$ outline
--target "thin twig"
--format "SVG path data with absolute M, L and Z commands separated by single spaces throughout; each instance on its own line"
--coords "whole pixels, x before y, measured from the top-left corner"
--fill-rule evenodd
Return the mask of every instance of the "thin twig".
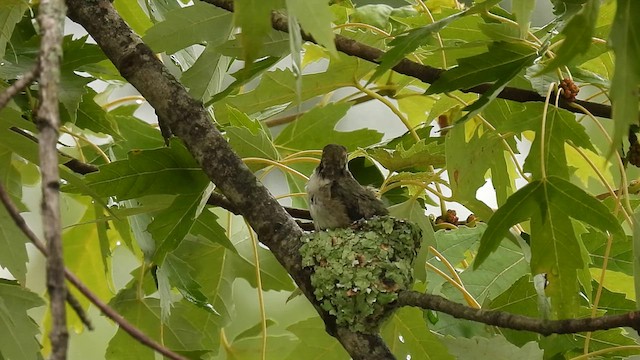
M 22 75 L 22 77 L 17 80 L 0 94 L 0 109 L 4 108 L 11 99 L 17 94 L 29 85 L 35 78 L 38 72 L 38 66 L 34 66 L 32 69 Z
M 64 274 L 67 280 L 75 287 L 92 303 L 104 314 L 115 322 L 122 329 L 142 344 L 173 360 L 185 360 L 187 359 L 177 354 L 153 340 L 129 322 L 121 315 L 102 301 L 68 269 L 64 268 Z M 12 201 L 3 186 L 0 183 L 0 200 L 4 205 L 15 223 L 18 227 L 45 257 L 49 256 L 48 250 L 44 243 L 38 238 L 28 226 L 23 218 L 20 214 L 18 209 Z

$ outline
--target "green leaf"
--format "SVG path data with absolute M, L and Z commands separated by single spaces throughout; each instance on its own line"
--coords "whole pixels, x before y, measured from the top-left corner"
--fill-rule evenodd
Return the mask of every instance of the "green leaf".
M 640 304 L 640 226 L 634 226 L 633 233 L 633 268 L 635 296 L 636 304 Z M 634 225 L 640 224 L 640 212 L 636 211 L 633 216 Z
M 253 114 L 267 113 L 275 109 L 281 111 L 294 106 L 299 101 L 305 101 L 313 97 L 326 94 L 334 90 L 348 86 L 352 86 L 354 80 L 358 80 L 373 69 L 374 65 L 355 58 L 341 54 L 338 59 L 332 59 L 327 70 L 323 72 L 312 74 L 306 74 L 302 76 L 302 92 L 298 93 L 295 75 L 289 70 L 277 70 L 264 73 L 259 85 L 252 91 L 222 99 L 216 106 L 215 113 L 217 121 L 223 123 L 227 123 L 227 104 L 245 113 L 253 118 L 257 118 Z
M 165 270 L 171 285 L 175 286 L 181 293 L 186 300 L 204 310 L 217 315 L 220 315 L 209 302 L 206 296 L 202 293 L 200 285 L 194 280 L 193 275 L 194 271 L 189 264 L 172 254 L 168 254 L 160 268 Z
M 507 341 L 503 336 L 498 335 L 491 338 L 474 337 L 470 339 L 462 338 L 446 338 L 444 342 L 451 353 L 457 359 L 462 360 L 483 358 L 506 359 L 537 360 L 543 357 L 544 352 L 535 341 L 529 342 L 520 348 Z
M 422 359 L 454 359 L 447 350 L 441 341 L 439 337 L 432 333 L 427 327 L 420 309 L 404 307 L 396 311 L 382 328 L 381 333 L 390 349 L 397 358 L 406 358 L 409 354 L 411 358 Z
M 363 129 L 347 132 L 341 132 L 334 130 L 336 125 L 346 114 L 352 104 L 348 103 L 343 103 L 339 104 L 328 104 L 323 107 L 316 107 L 306 113 L 297 120 L 286 127 L 273 142 L 277 145 L 291 149 L 299 150 L 320 149 L 329 143 L 334 143 L 343 144 L 350 152 L 359 147 L 365 147 L 378 142 L 382 139 L 382 134 L 374 130 L 367 129 Z
M 501 294 L 512 286 L 517 280 L 530 271 L 529 265 L 526 260 L 521 249 L 511 241 L 503 241 L 498 248 L 490 261 L 485 262 L 482 267 L 476 269 L 469 267 L 463 270 L 459 275 L 465 287 L 469 292 L 480 304 L 484 304 Z M 459 290 L 447 282 L 442 286 L 442 292 L 450 299 L 455 299 L 460 302 L 464 301 Z
M 119 107 L 109 112 L 116 124 L 122 138 L 114 140 L 116 145 L 112 148 L 115 154 L 117 159 L 122 159 L 126 158 L 129 151 L 136 149 L 152 149 L 165 147 L 164 141 L 158 129 L 150 124 L 141 120 L 133 115 L 139 107 L 135 105 Z
M 512 12 L 516 17 L 520 31 L 520 39 L 528 39 L 528 33 L 531 21 L 531 16 L 534 10 L 536 2 L 535 0 L 521 0 L 512 2 Z
M 201 185 L 199 193 L 178 195 L 168 208 L 155 215 L 153 221 L 148 225 L 147 230 L 152 236 L 156 243 L 156 250 L 153 256 L 153 261 L 157 264 L 162 264 L 166 254 L 176 248 L 190 230 L 195 221 L 199 210 L 204 188 Z M 208 195 L 205 191 L 204 195 L 208 197 Z
M 217 44 L 221 44 L 227 40 L 232 26 L 232 13 L 214 6 L 201 2 L 196 2 L 194 5 L 169 11 L 166 15 L 166 20 L 156 24 L 151 28 L 147 32 L 143 39 L 147 44 L 157 52 L 165 52 L 169 54 L 174 53 L 191 45 L 200 43 L 206 41 L 208 45 Z
M 582 259 L 574 254 L 580 254 L 579 244 L 569 219 L 572 218 L 593 226 L 603 231 L 609 231 L 617 237 L 624 238 L 625 234 L 617 220 L 602 203 L 589 195 L 580 188 L 558 177 L 551 176 L 545 179 L 531 182 L 511 196 L 503 206 L 499 208 L 489 221 L 487 230 L 484 234 L 474 264 L 476 270 L 492 251 L 496 250 L 502 238 L 508 234 L 511 226 L 531 218 L 531 249 L 532 253 L 531 266 L 533 274 L 546 273 L 549 284 L 547 291 L 550 296 L 559 298 L 554 303 L 559 314 L 572 315 L 575 311 L 573 305 L 577 299 L 576 269 L 583 268 Z
M 488 0 L 463 11 L 455 13 L 438 21 L 422 27 L 410 30 L 405 34 L 397 37 L 388 44 L 393 47 L 385 53 L 379 60 L 380 64 L 369 81 L 372 82 L 394 66 L 407 55 L 416 50 L 419 46 L 424 45 L 430 40 L 432 34 L 438 32 L 443 29 L 454 21 L 465 16 L 482 12 L 498 3 L 501 0 Z
M 173 140 L 170 148 L 163 148 L 151 150 L 134 150 L 130 152 L 127 160 L 117 161 L 101 166 L 99 172 L 87 174 L 84 178 L 85 184 L 102 197 L 116 196 L 120 200 L 124 200 L 152 194 L 195 194 L 201 192 L 204 185 L 208 184 L 209 180 L 181 142 Z M 63 186 L 63 191 L 87 193 L 73 185 Z
M 142 35 L 154 24 L 150 21 L 149 17 L 140 6 L 139 2 L 124 0 L 114 0 L 113 5 L 117 12 L 138 35 Z
M 60 119 L 70 121 L 80 128 L 90 130 L 96 133 L 101 133 L 113 136 L 115 139 L 120 137 L 117 125 L 114 119 L 100 106 L 94 101 L 94 97 L 98 94 L 92 89 L 88 89 L 78 107 L 75 119 L 62 115 Z
M 22 189 L 23 183 L 23 178 L 21 173 L 17 166 L 13 162 L 13 152 L 9 149 L 0 146 L 0 182 L 20 212 L 21 211 L 26 211 L 26 206 L 22 202 L 22 197 L 23 193 Z
M 399 218 L 405 219 L 419 226 L 422 232 L 422 239 L 419 252 L 414 261 L 414 273 L 415 279 L 424 282 L 426 282 L 427 277 L 425 265 L 429 246 L 436 246 L 436 240 L 433 228 L 429 219 L 425 214 L 425 210 L 415 198 L 412 198 L 404 202 L 390 207 L 388 208 L 390 215 Z
M 225 128 L 230 144 L 236 153 L 242 158 L 249 157 L 254 157 L 273 160 L 279 160 L 280 156 L 272 141 L 268 130 L 264 129 L 260 122 L 251 119 L 246 115 L 236 109 L 228 108 L 230 125 Z M 265 164 L 250 164 L 250 167 L 254 172 L 266 166 Z
M 59 93 L 59 99 L 71 121 L 75 120 L 77 110 L 82 99 L 88 91 L 88 84 L 93 80 L 90 78 L 81 77 L 72 73 L 68 74 L 63 73 L 60 78 Z
M 185 301 L 174 303 L 174 307 L 167 322 L 162 324 L 160 320 L 160 309 L 159 300 L 150 298 L 140 299 L 135 297 L 136 292 L 135 288 L 122 290 L 109 304 L 113 307 L 131 323 L 153 339 L 163 344 L 173 351 L 184 352 L 210 352 L 218 349 L 219 343 L 219 317 L 192 305 Z M 142 354 L 144 358 L 149 358 L 145 346 L 137 342 L 129 342 L 130 335 L 123 336 L 119 334 L 127 334 L 120 328 L 114 338 L 110 341 L 106 355 L 107 359 L 114 359 L 130 358 L 128 353 L 137 354 Z
M 223 270 L 229 261 L 228 254 L 224 247 L 200 236 L 196 237 L 189 234 L 171 254 L 188 264 L 192 270 L 191 275 L 192 279 L 199 285 L 200 290 L 206 297 L 216 311 L 221 314 L 222 318 L 226 321 L 231 317 L 231 312 L 235 306 L 232 298 L 231 281 L 224 276 Z
M 577 122 L 575 116 L 566 110 L 553 107 L 548 107 L 546 115 L 544 137 L 545 155 L 541 160 L 541 145 L 542 139 L 536 135 L 524 166 L 525 172 L 531 172 L 536 179 L 542 177 L 540 161 L 543 161 L 547 175 L 553 175 L 569 179 L 569 171 L 565 147 L 566 143 L 570 142 L 577 146 L 597 152 L 584 126 Z M 500 111 L 507 114 L 502 121 L 496 123 L 496 127 L 499 132 L 513 132 L 518 133 L 528 130 L 535 131 L 537 135 L 541 134 L 542 120 L 544 113 L 544 103 L 528 103 L 519 111 L 520 107 L 514 108 L 513 106 L 503 107 Z
M 332 17 L 328 2 L 321 0 L 309 0 L 305 1 L 291 0 L 286 0 L 287 9 L 289 14 L 295 16 L 300 23 L 305 32 L 309 33 L 316 41 L 330 52 L 332 56 L 337 57 L 337 51 L 334 42 L 334 34 L 332 28 Z
M 611 84 L 611 94 L 613 118 L 615 127 L 612 147 L 616 147 L 627 133 L 630 125 L 638 122 L 639 111 L 638 86 L 640 82 L 640 45 L 640 22 L 635 18 L 640 12 L 640 2 L 632 0 L 618 0 L 615 18 L 611 28 L 610 41 L 615 54 L 615 70 Z M 613 153 L 613 148 L 609 151 Z
M 225 231 L 218 223 L 218 218 L 212 211 L 204 210 L 197 218 L 190 232 L 191 235 L 200 236 L 212 242 L 223 246 L 228 250 L 232 252 L 236 252 L 236 249 L 228 238 Z
M 256 266 L 258 266 L 255 257 L 256 251 L 259 258 L 259 268 L 261 272 L 262 290 L 285 290 L 292 291 L 295 287 L 290 276 L 283 268 L 271 252 L 258 245 L 255 235 L 251 236 L 249 231 L 253 231 L 248 226 L 241 217 L 230 215 L 231 219 L 232 227 L 226 231 L 230 234 L 230 239 L 237 251 L 236 255 L 230 257 L 231 275 L 245 279 L 253 287 L 257 287 L 256 278 Z
M 76 275 L 84 284 L 91 284 L 91 289 L 100 299 L 109 299 L 113 296 L 111 278 L 106 276 L 107 271 L 103 258 L 103 254 L 99 245 L 100 241 L 98 234 L 99 226 L 93 222 L 96 218 L 95 208 L 90 199 L 76 196 L 63 196 L 61 200 L 62 217 L 73 226 L 69 228 L 64 228 L 62 235 L 65 266 Z M 70 327 L 82 330 L 83 326 L 78 318 L 71 311 L 67 311 L 67 321 Z M 89 308 L 90 302 L 74 288 L 70 288 L 70 292 L 75 295 L 85 310 Z M 109 247 L 115 243 L 113 237 L 109 237 Z
M 350 17 L 351 21 L 369 24 L 381 29 L 388 29 L 390 17 L 394 8 L 386 4 L 369 4 L 356 7 Z
M 300 343 L 294 348 L 292 353 L 286 358 L 287 360 L 308 359 L 339 360 L 345 359 L 349 356 L 339 342 L 327 334 L 325 327 L 321 320 L 317 317 L 312 317 L 291 325 L 286 328 L 300 339 Z
M 504 153 L 505 146 L 497 132 L 484 130 L 480 128 L 474 129 L 475 125 L 471 122 L 452 127 L 447 136 L 446 142 L 447 168 L 450 178 L 452 192 L 459 200 L 463 204 L 468 207 L 480 218 L 486 220 L 492 216 L 492 211 L 476 197 L 477 190 L 485 184 L 487 171 L 491 170 L 491 177 L 503 186 L 495 188 L 501 191 L 501 194 L 510 193 L 513 185 L 508 172 Z M 471 137 L 464 134 L 471 128 Z M 488 162 L 484 159 L 493 159 Z
M 195 98 L 201 100 L 210 98 L 220 91 L 224 76 L 230 63 L 230 59 L 221 55 L 215 44 L 208 44 L 202 53 L 191 67 L 182 74 L 181 81 L 189 90 L 190 95 Z
M 39 332 L 38 324 L 31 318 L 27 314 L 27 310 L 44 305 L 45 303 L 40 297 L 21 286 L 17 282 L 3 279 L 0 279 L 0 332 L 4 335 L 0 337 L 0 356 L 6 359 L 15 359 L 34 360 L 41 359 L 40 350 L 40 343 L 35 339 Z
M 425 139 L 413 144 L 406 150 L 401 142 L 394 149 L 390 151 L 384 148 L 376 148 L 367 150 L 367 154 L 377 161 L 388 170 L 393 172 L 402 171 L 421 172 L 428 171 L 430 167 L 441 168 L 445 165 L 445 154 L 443 144 Z
M 13 33 L 15 27 L 21 20 L 24 13 L 29 7 L 28 1 L 23 0 L 4 0 L 0 6 L 0 59 L 4 58 L 5 54 L 5 49 Z
M 230 75 L 237 79 L 225 89 L 210 97 L 210 98 L 205 104 L 205 106 L 209 106 L 225 98 L 256 77 L 274 65 L 281 60 L 281 55 L 276 56 L 269 56 L 265 58 L 248 65 L 245 64 L 244 68 Z M 222 51 L 219 46 L 218 50 Z
M 566 26 L 562 29 L 561 34 L 565 36 L 564 40 L 560 47 L 556 52 L 556 56 L 546 65 L 542 72 L 546 72 L 551 71 L 561 66 L 567 65 L 576 55 L 586 53 L 591 44 L 600 4 L 600 0 L 589 0 L 579 12 L 571 18 Z
M 466 58 L 458 59 L 458 66 L 443 73 L 427 90 L 427 94 L 441 93 L 470 88 L 485 83 L 492 83 L 504 85 L 522 70 L 533 62 L 537 55 L 535 50 L 525 45 L 513 43 L 498 42 L 489 44 L 488 52 Z
M 243 54 L 242 58 L 246 63 L 250 64 L 257 58 L 263 44 L 263 39 L 271 32 L 271 10 L 275 9 L 280 7 L 281 0 L 247 0 L 235 3 L 234 11 L 235 21 L 236 25 L 241 28 L 240 40 L 243 48 Z
M 3 204 L 0 208 L 0 247 L 3 249 L 0 252 L 0 266 L 5 267 L 21 284 L 25 284 L 27 270 L 26 263 L 28 260 L 27 252 L 25 246 L 29 241 L 23 233 L 16 225 Z
M 280 58 L 286 56 L 290 51 L 288 34 L 270 28 L 270 31 L 265 39 L 262 40 L 260 49 L 256 56 L 257 60 L 264 57 L 273 57 Z M 242 58 L 244 53 L 244 48 L 240 39 L 234 38 L 217 47 L 218 51 L 223 55 L 236 58 Z M 263 59 L 249 64 L 245 63 L 245 69 L 250 68 L 263 61 Z
M 628 275 L 633 275 L 633 249 L 629 247 L 630 236 L 625 239 L 614 238 L 610 249 L 608 250 L 609 256 L 607 263 L 607 269 L 624 273 Z M 607 246 L 608 240 L 606 235 L 591 229 L 588 233 L 582 234 L 581 238 L 590 256 L 590 263 L 592 267 L 602 268 L 604 265 L 605 252 L 607 251 Z

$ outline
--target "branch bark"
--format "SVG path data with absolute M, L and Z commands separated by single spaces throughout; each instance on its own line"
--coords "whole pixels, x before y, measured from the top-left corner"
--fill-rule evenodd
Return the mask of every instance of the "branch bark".
M 38 20 L 42 34 L 39 58 L 40 74 L 39 80 L 40 89 L 39 93 L 40 101 L 37 111 L 37 122 L 39 130 L 39 151 L 42 191 L 42 201 L 41 206 L 44 236 L 47 243 L 49 255 L 47 259 L 47 287 L 50 298 L 50 305 L 52 320 L 52 326 L 49 334 L 52 350 L 51 360 L 63 360 L 67 358 L 68 338 L 65 303 L 67 296 L 67 291 L 65 281 L 60 219 L 59 196 L 59 178 L 57 152 L 58 130 L 60 123 L 58 104 L 58 91 L 60 79 L 60 66 L 62 55 L 62 45 L 63 27 L 66 9 L 63 0 L 40 0 Z
M 118 14 L 108 0 L 98 0 L 89 2 L 82 0 L 67 0 L 70 18 L 84 27 L 120 72 L 148 101 L 160 118 L 166 119 L 172 133 L 182 140 L 203 170 L 227 198 L 243 215 L 257 234 L 261 242 L 270 248 L 273 254 L 289 273 L 305 295 L 312 302 L 330 331 L 335 328 L 335 320 L 321 309 L 314 296 L 309 277 L 309 271 L 302 268 L 300 256 L 298 251 L 302 230 L 234 152 L 212 122 L 202 104 L 189 96 L 186 90 L 168 71 L 155 55 L 129 27 Z M 334 333 L 354 359 L 390 359 L 394 357 L 379 336 L 350 332 L 345 329 L 338 329 Z
M 335 44 L 338 51 L 378 64 L 380 63 L 379 59 L 384 55 L 383 51 L 338 34 L 335 37 Z M 430 84 L 436 81 L 445 70 L 413 62 L 407 59 L 403 59 L 391 69 L 397 72 L 409 76 Z M 511 87 L 505 87 L 497 97 L 518 102 L 545 102 L 545 98 L 534 91 Z M 603 104 L 580 100 L 574 101 L 596 116 L 611 119 L 611 106 Z M 272 12 L 272 27 L 279 31 L 288 32 L 288 21 L 286 16 L 277 12 Z M 233 0 L 202 0 L 217 7 L 234 12 Z M 488 84 L 482 84 L 468 89 L 462 89 L 460 91 L 481 94 L 487 91 L 492 85 Z M 583 113 L 580 109 L 574 107 L 572 103 L 560 98 L 558 106 L 574 113 Z M 316 42 L 311 36 L 302 32 L 302 38 L 307 41 Z
M 440 296 L 409 291 L 399 293 L 398 306 L 412 306 L 446 313 L 456 318 L 469 320 L 511 329 L 530 331 L 544 335 L 559 334 L 564 334 L 602 330 L 620 327 L 631 327 L 640 332 L 640 311 L 630 312 L 625 314 L 604 316 L 596 318 L 566 319 L 560 320 L 545 320 L 504 312 L 472 308 L 446 299 Z

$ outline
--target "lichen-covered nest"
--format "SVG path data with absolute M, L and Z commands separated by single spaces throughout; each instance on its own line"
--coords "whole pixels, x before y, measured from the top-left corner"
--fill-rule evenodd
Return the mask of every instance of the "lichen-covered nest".
M 390 315 L 393 309 L 392 302 L 396 299 L 398 290 L 409 289 L 413 281 L 412 264 L 420 245 L 421 235 L 420 228 L 409 222 L 388 216 L 384 216 L 356 222 L 347 228 L 315 232 L 304 236 L 301 251 L 303 266 L 311 267 L 313 271 L 311 282 L 315 289 L 315 296 L 325 310 L 334 315 L 338 326 L 345 326 L 354 331 L 369 333 L 375 333 L 384 319 Z

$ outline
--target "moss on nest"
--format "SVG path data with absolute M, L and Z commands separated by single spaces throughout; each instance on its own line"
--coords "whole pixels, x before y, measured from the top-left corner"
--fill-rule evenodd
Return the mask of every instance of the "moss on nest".
M 413 281 L 412 263 L 420 246 L 421 234 L 420 228 L 411 223 L 388 216 L 384 216 L 356 222 L 347 228 L 322 231 L 308 234 L 301 239 L 304 243 L 300 250 L 304 266 L 313 268 L 311 282 L 315 289 L 315 296 L 325 310 L 336 317 L 337 326 L 347 326 L 350 330 L 368 333 L 375 333 L 384 319 L 390 315 L 394 307 L 392 302 L 396 300 L 398 291 L 410 288 Z

